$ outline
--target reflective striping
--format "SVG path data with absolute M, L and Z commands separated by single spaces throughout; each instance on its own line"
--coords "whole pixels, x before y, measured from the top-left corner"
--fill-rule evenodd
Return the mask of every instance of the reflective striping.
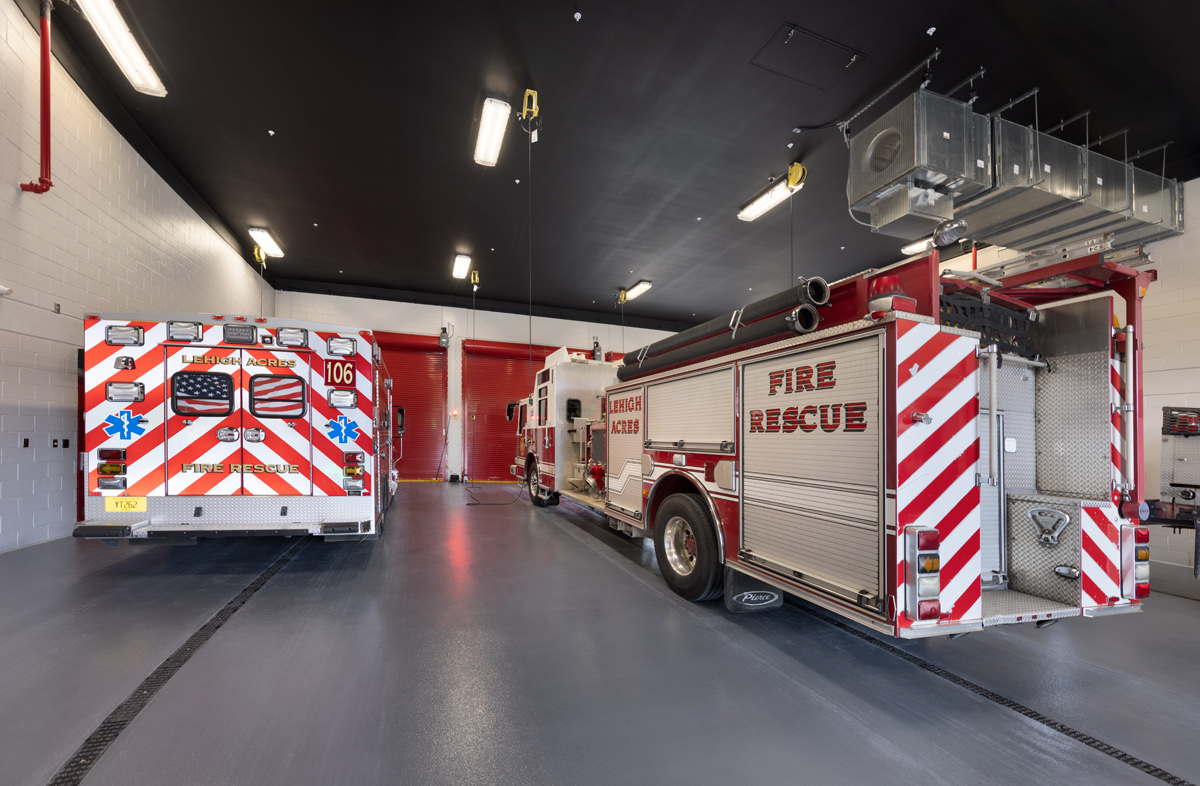
M 899 465 L 898 483 L 904 484 L 916 473 L 941 454 L 954 452 L 961 453 L 973 442 L 977 439 L 975 423 L 979 411 L 977 398 L 970 398 L 951 416 L 939 425 L 935 424 L 925 427 L 932 430 L 924 441 L 912 448 Z
M 1085 606 L 1092 607 L 1107 604 L 1110 597 L 1122 598 L 1120 564 L 1121 560 L 1120 543 L 1120 529 L 1116 522 L 1118 513 L 1114 505 L 1081 507 L 1082 538 L 1081 570 L 1084 580 Z
M 940 553 L 941 606 L 943 618 L 950 621 L 975 620 L 982 616 L 981 588 L 980 493 L 974 481 L 979 467 L 977 340 L 941 331 L 936 325 L 901 321 L 897 325 L 896 375 L 898 386 L 896 398 L 897 542 L 897 559 L 895 595 L 898 610 L 897 624 L 902 627 L 913 625 L 906 615 L 907 595 L 904 528 L 911 525 L 936 528 L 941 536 Z M 928 424 L 912 422 L 912 412 L 926 413 L 933 421 Z
M 941 379 L 928 387 L 929 388 L 901 411 L 897 431 L 899 435 L 903 435 L 915 426 L 910 414 L 914 411 L 928 413 L 933 417 L 935 424 L 941 421 L 939 409 L 945 406 L 947 401 L 952 402 L 957 401 L 963 394 L 956 395 L 954 388 L 958 385 L 970 385 L 971 389 L 967 395 L 974 396 L 974 383 L 969 382 L 968 377 L 977 370 L 978 360 L 972 352 L 965 355 L 958 361 L 958 365 L 952 369 Z M 903 417 L 907 413 L 911 417 Z

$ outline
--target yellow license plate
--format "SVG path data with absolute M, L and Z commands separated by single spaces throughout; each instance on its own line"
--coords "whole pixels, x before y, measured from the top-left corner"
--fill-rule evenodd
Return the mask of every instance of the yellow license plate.
M 147 497 L 142 497 L 122 496 L 120 497 L 104 497 L 105 512 L 110 513 L 135 512 L 146 512 L 147 508 Z

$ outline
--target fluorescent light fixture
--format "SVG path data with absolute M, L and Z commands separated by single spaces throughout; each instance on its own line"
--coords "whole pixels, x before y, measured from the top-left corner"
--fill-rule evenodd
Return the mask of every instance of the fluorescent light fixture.
M 135 40 L 112 0 L 75 0 L 78 4 L 113 58 L 136 91 L 163 98 L 167 91 Z
M 511 110 L 509 103 L 493 98 L 487 98 L 484 102 L 480 122 L 479 132 L 473 160 L 478 164 L 486 166 L 496 166 Z
M 249 233 L 267 257 L 284 257 L 283 251 L 267 229 L 259 228 L 249 228 Z
M 626 291 L 626 301 L 635 299 L 647 291 L 652 288 L 652 282 L 643 280 L 637 283 Z
M 471 260 L 470 256 L 462 254 L 458 254 L 455 258 L 452 273 L 453 277 L 457 279 L 465 279 L 470 269 Z
M 737 215 L 738 220 L 752 221 L 783 201 L 803 187 L 807 172 L 807 168 L 797 162 L 790 166 L 787 173 L 783 176 L 771 187 L 745 205 Z
M 924 239 L 905 246 L 901 248 L 901 253 L 906 256 L 918 255 L 927 251 L 932 247 L 932 243 L 930 239 Z

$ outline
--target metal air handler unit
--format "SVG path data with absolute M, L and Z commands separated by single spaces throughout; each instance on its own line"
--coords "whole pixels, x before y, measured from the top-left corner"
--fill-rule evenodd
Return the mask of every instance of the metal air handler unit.
M 201 537 L 272 535 L 315 535 L 330 540 L 377 539 L 393 492 L 390 418 L 392 385 L 370 331 L 284 319 L 187 314 L 92 315 L 85 318 L 83 427 L 84 520 L 73 530 L 76 537 L 146 544 L 192 542 Z
M 521 440 L 511 471 L 527 484 L 536 505 L 555 504 L 562 496 L 590 507 L 628 535 L 654 537 L 660 572 L 673 591 L 690 600 L 712 599 L 750 585 L 767 591 L 737 598 L 792 594 L 884 633 L 906 638 L 956 634 L 998 625 L 1137 612 L 1148 592 L 1148 539 L 1143 506 L 1140 332 L 1142 297 L 1155 272 L 1121 266 L 1095 253 L 987 285 L 940 273 L 937 253 L 821 287 L 814 280 L 626 355 L 619 365 L 560 355 L 549 357 L 530 398 L 510 408 Z M 1120 296 L 1055 305 L 1087 292 Z

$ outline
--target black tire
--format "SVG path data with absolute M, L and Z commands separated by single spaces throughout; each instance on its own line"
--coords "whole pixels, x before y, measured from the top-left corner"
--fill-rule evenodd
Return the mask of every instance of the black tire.
M 661 574 L 672 591 L 689 601 L 704 601 L 720 597 L 723 590 L 721 567 L 713 523 L 698 495 L 678 493 L 670 496 L 662 504 L 655 517 L 654 536 L 656 555 Z
M 526 485 L 532 504 L 537 507 L 544 507 L 548 504 L 545 498 L 540 495 L 539 488 L 540 474 L 538 470 L 536 460 L 527 464 L 526 481 Z

